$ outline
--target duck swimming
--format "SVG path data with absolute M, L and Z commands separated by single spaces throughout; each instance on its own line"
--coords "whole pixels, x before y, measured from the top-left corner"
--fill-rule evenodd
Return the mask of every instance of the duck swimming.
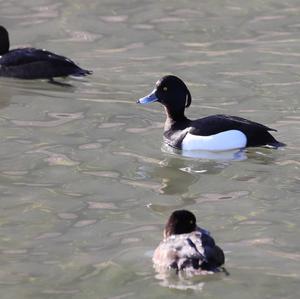
M 195 216 L 192 212 L 185 210 L 176 210 L 170 216 L 165 226 L 164 233 L 164 238 L 155 250 L 153 257 L 154 268 L 159 272 L 174 269 L 178 273 L 184 273 L 189 276 L 205 274 L 209 273 L 220 272 L 221 268 L 225 261 L 225 257 L 221 248 L 216 245 L 214 239 L 211 237 L 209 232 L 197 226 Z
M 0 76 L 17 78 L 22 79 L 49 79 L 53 84 L 53 78 L 58 77 L 65 77 L 70 75 L 79 77 L 89 75 L 93 72 L 81 68 L 74 63 L 74 62 L 67 58 L 42 49 L 30 48 L 21 48 L 9 50 L 10 45 L 8 31 L 2 26 L 0 26 Z
M 265 146 L 277 148 L 286 144 L 277 141 L 268 131 L 277 131 L 264 125 L 240 117 L 220 114 L 214 115 L 195 120 L 191 120 L 186 117 L 184 113 L 185 109 L 190 106 L 192 99 L 190 92 L 184 82 L 178 77 L 172 75 L 168 75 L 158 80 L 153 91 L 148 95 L 138 100 L 137 103 L 144 104 L 155 102 L 160 102 L 165 108 L 167 117 L 164 128 L 164 139 L 165 143 L 174 148 L 182 150 L 226 151 L 248 147 Z

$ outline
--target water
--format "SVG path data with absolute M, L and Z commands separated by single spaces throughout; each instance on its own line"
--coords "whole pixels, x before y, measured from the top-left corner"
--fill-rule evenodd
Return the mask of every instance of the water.
M 80 81 L 69 80 L 73 88 L 63 88 L 40 81 L 0 80 L 0 192 L 0 279 L 1 299 L 15 298 L 92 298 L 200 298 L 297 299 L 300 292 L 299 189 L 299 132 L 300 10 L 299 1 L 195 1 L 120 1 L 67 1 L 33 0 L 24 2 L 0 0 L 0 21 L 10 31 L 12 47 L 32 45 L 67 55 L 85 68 L 94 70 L 94 76 Z M 164 112 L 159 104 L 144 106 L 136 105 L 135 100 L 151 91 L 156 80 L 168 73 L 176 74 L 187 82 L 193 97 L 193 103 L 187 114 L 192 118 L 218 113 L 229 113 L 261 122 L 279 130 L 273 136 L 289 145 L 278 151 L 258 148 L 250 149 L 240 161 L 197 159 L 166 152 L 161 147 Z M 192 282 L 189 290 L 172 289 L 170 284 L 156 279 L 151 260 L 152 252 L 162 237 L 163 225 L 170 213 L 177 208 L 191 209 L 197 216 L 199 224 L 211 231 L 218 243 L 226 252 L 226 266 L 231 276 L 217 275 Z M 173 287 L 184 287 L 187 283 L 175 281 Z

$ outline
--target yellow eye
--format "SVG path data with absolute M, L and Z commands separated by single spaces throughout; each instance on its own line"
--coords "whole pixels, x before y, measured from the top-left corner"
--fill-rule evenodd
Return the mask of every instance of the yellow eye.
M 167 91 L 169 89 L 167 87 L 163 87 L 163 91 Z

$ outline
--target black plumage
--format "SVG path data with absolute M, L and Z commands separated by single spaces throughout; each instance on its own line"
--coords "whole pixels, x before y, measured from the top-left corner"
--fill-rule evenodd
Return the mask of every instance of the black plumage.
M 14 49 L 9 51 L 9 39 L 7 30 L 2 26 L 0 26 L 0 76 L 24 79 L 52 79 L 57 77 L 78 76 L 85 76 L 90 74 L 93 72 L 81 68 L 68 58 L 48 51 L 43 49 L 29 48 L 24 48 Z

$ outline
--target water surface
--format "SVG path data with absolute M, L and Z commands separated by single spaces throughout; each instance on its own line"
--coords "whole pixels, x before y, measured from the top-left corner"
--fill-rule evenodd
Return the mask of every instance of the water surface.
M 9 29 L 12 47 L 31 46 L 45 48 L 70 57 L 83 67 L 94 71 L 93 77 L 79 81 L 70 80 L 72 88 L 54 86 L 42 81 L 0 80 L 0 193 L 0 286 L 2 299 L 15 298 L 79 298 L 189 298 L 297 299 L 300 293 L 299 188 L 299 132 L 300 10 L 299 1 L 199 1 L 120 1 L 66 1 L 34 0 L 22 1 L 0 1 L 0 22 Z M 140 106 L 135 104 L 135 100 L 151 91 L 156 80 L 168 73 L 176 74 L 187 82 L 193 97 L 193 104 L 187 111 L 188 116 L 194 118 L 216 113 L 226 113 L 242 116 L 277 129 L 276 138 L 289 146 L 277 151 L 259 148 L 249 149 L 243 161 L 230 161 L 188 158 L 166 152 L 161 147 L 164 112 L 159 104 Z M 156 278 L 151 261 L 152 252 L 162 237 L 163 225 L 172 210 L 179 208 L 191 209 L 197 216 L 200 225 L 210 230 L 226 253 L 226 266 L 231 276 L 218 275 L 191 282 L 191 290 L 176 290 Z

